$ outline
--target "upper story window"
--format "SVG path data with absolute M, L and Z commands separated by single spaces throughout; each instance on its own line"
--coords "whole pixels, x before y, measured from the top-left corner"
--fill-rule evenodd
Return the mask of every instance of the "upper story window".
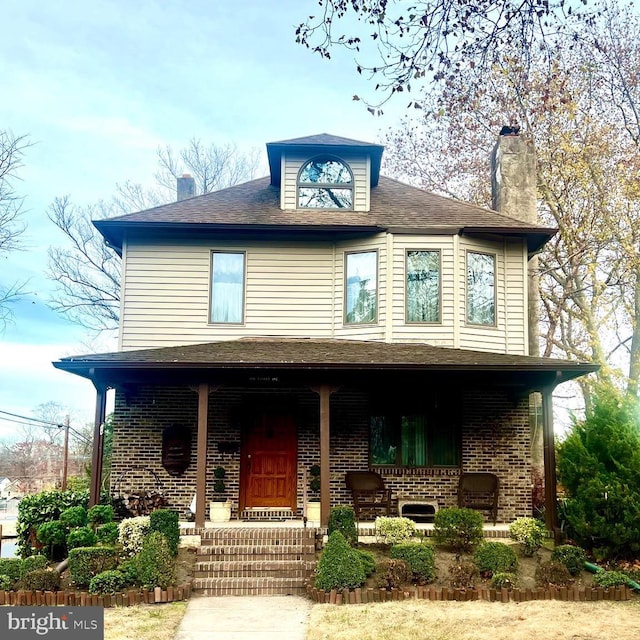
M 353 177 L 351 171 L 347 165 L 338 159 L 325 157 L 321 157 L 309 161 L 301 169 L 298 178 L 298 208 L 327 209 L 353 209 Z
M 436 250 L 409 250 L 406 255 L 406 323 L 435 323 L 440 322 L 440 252 Z
M 370 324 L 376 322 L 377 314 L 377 251 L 366 251 L 368 252 L 345 253 L 345 324 Z
M 233 252 L 213 251 L 211 262 L 211 286 L 210 323 L 244 323 L 245 256 L 245 252 Z
M 496 302 L 495 298 L 496 284 L 496 260 L 494 255 L 469 251 L 467 255 L 467 322 L 471 324 L 495 326 L 496 322 Z

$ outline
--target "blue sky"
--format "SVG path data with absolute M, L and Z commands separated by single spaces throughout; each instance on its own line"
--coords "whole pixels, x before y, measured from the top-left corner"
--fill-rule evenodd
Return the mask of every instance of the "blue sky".
M 32 294 L 14 308 L 15 320 L 0 336 L 0 409 L 29 416 L 38 404 L 54 400 L 67 407 L 78 422 L 92 419 L 95 397 L 91 383 L 54 369 L 50 362 L 66 355 L 115 349 L 115 342 L 89 343 L 85 330 L 69 323 L 46 307 L 51 284 L 45 277 L 47 246 L 63 242 L 45 214 L 54 197 L 70 194 L 75 203 L 90 203 L 112 196 L 116 182 L 152 183 L 158 145 L 184 146 L 193 136 L 216 144 L 235 143 L 242 149 L 264 148 L 265 142 L 324 132 L 370 141 L 377 141 L 382 130 L 398 121 L 403 112 L 400 105 L 385 110 L 384 118 L 374 118 L 351 96 L 372 90 L 354 71 L 351 54 L 337 52 L 329 63 L 295 43 L 294 26 L 318 9 L 315 0 L 193 0 L 188 3 L 176 0 L 91 0 L 3 0 L 0 11 L 3 27 L 0 42 L 0 129 L 8 129 L 17 135 L 28 134 L 33 146 L 27 150 L 18 190 L 25 196 L 25 250 L 1 259 L 0 278 L 3 282 L 28 279 Z M 16 429 L 0 418 L 0 439 Z

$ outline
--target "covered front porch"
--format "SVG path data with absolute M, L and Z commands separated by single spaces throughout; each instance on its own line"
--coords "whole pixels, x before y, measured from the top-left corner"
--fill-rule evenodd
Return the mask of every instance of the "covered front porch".
M 320 465 L 320 526 L 326 526 L 331 506 L 352 503 L 343 479 L 347 471 L 374 469 L 384 477 L 396 500 L 403 498 L 430 498 L 441 507 L 454 506 L 458 477 L 462 471 L 488 471 L 500 475 L 502 488 L 497 519 L 503 523 L 531 512 L 529 441 L 529 395 L 536 390 L 543 395 L 547 527 L 557 528 L 551 392 L 557 384 L 595 369 L 592 365 L 539 358 L 457 350 L 421 344 L 392 344 L 345 340 L 253 339 L 68 358 L 54 364 L 59 368 L 91 379 L 97 390 L 91 503 L 98 501 L 101 474 L 102 442 L 106 389 L 116 388 L 113 475 L 126 474 L 128 467 L 150 467 L 166 488 L 170 507 L 184 512 L 195 494 L 195 527 L 204 528 L 213 497 L 214 470 L 222 465 L 226 470 L 226 488 L 236 523 L 256 511 L 274 509 L 301 525 L 310 495 L 306 480 L 309 467 Z M 190 455 L 185 471 L 171 475 L 162 461 L 163 431 L 175 425 L 188 428 L 196 464 Z

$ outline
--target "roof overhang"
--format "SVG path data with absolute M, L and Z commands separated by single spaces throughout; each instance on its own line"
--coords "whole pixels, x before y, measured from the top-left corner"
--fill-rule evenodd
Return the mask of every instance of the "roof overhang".
M 163 384 L 191 384 L 206 381 L 228 384 L 246 384 L 276 380 L 293 384 L 315 383 L 329 380 L 335 384 L 371 383 L 385 381 L 392 386 L 403 380 L 431 379 L 440 386 L 465 381 L 483 387 L 502 386 L 524 393 L 550 387 L 598 370 L 598 365 L 555 359 L 508 355 L 448 348 L 416 343 L 395 344 L 347 340 L 250 338 L 230 341 L 63 358 L 53 364 L 57 368 L 91 380 L 97 385 L 108 386 L 138 383 Z

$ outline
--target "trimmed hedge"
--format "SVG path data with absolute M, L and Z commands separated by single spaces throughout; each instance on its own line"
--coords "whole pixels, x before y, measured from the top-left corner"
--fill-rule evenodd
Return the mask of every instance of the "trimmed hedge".
M 88 586 L 92 578 L 98 574 L 104 571 L 116 568 L 118 563 L 118 554 L 116 549 L 111 547 L 82 547 L 71 550 L 69 554 L 69 570 L 72 582 L 77 586 L 82 587 Z
M 518 559 L 514 549 L 510 546 L 501 542 L 489 541 L 480 545 L 474 555 L 474 560 L 480 573 L 486 577 L 490 577 L 495 574 L 500 573 L 514 573 L 518 565 Z
M 66 541 L 68 550 L 81 547 L 91 547 L 96 545 L 97 541 L 97 537 L 90 527 L 85 526 L 83 527 L 79 527 L 71 530 L 67 536 Z
M 417 530 L 415 522 L 405 517 L 391 517 L 381 516 L 376 518 L 375 523 L 375 529 L 376 537 L 380 538 L 385 544 L 400 544 L 408 541 L 416 534 Z
M 560 562 L 566 566 L 572 576 L 578 575 L 584 569 L 584 564 L 587 560 L 585 552 L 582 548 L 572 545 L 561 545 L 556 547 L 552 553 L 551 559 Z
M 46 569 L 36 569 L 27 573 L 20 581 L 22 588 L 28 591 L 56 591 L 60 589 L 61 578 L 59 573 L 53 570 Z
M 331 508 L 328 523 L 328 536 L 335 531 L 339 531 L 344 537 L 350 546 L 355 547 L 358 541 L 358 536 L 354 509 L 349 506 L 338 506 Z
M 118 528 L 118 542 L 122 545 L 124 555 L 128 557 L 132 557 L 141 551 L 145 536 L 149 533 L 150 521 L 150 516 L 137 516 L 139 517 L 128 518 L 121 521 Z
M 483 527 L 484 521 L 482 515 L 477 511 L 467 508 L 454 508 L 443 508 L 435 514 L 433 536 L 437 543 L 445 545 L 456 551 L 469 552 L 483 540 Z
M 174 584 L 176 580 L 175 569 L 175 561 L 166 537 L 157 530 L 146 535 L 141 551 L 135 558 L 140 581 L 143 587 L 148 588 L 160 587 L 164 589 Z
M 12 584 L 18 581 L 22 574 L 22 560 L 19 558 L 0 558 L 0 575 L 6 576 L 10 579 Z
M 90 508 L 87 513 L 88 523 L 95 528 L 99 525 L 102 525 L 113 522 L 115 516 L 113 507 L 110 505 L 97 504 Z
M 97 575 L 92 578 L 89 585 L 89 592 L 99 594 L 110 594 L 112 595 L 122 590 L 127 584 L 124 574 L 118 570 L 108 570 Z
M 352 588 L 360 587 L 366 579 L 365 572 L 359 553 L 349 545 L 343 534 L 339 531 L 333 531 L 329 537 L 317 566 L 315 584 L 317 588 L 326 590 Z
M 80 527 L 86 526 L 88 521 L 87 518 L 87 510 L 82 506 L 75 506 L 67 509 L 62 512 L 59 519 L 61 523 L 70 529 Z
M 516 519 L 509 527 L 509 533 L 511 538 L 522 545 L 522 552 L 524 556 L 532 556 L 541 546 L 545 536 L 546 532 L 544 525 L 538 520 L 530 517 L 522 517 Z
M 114 522 L 109 522 L 97 527 L 96 531 L 96 535 L 98 543 L 107 546 L 114 546 L 118 540 L 118 524 Z
M 178 548 L 180 536 L 179 527 L 178 513 L 168 509 L 157 509 L 150 514 L 149 532 L 158 531 L 164 535 L 168 543 L 171 552 L 174 557 L 178 555 Z
M 427 544 L 419 543 L 405 543 L 392 546 L 390 553 L 391 558 L 405 561 L 412 573 L 414 578 L 422 582 L 430 583 L 434 581 L 435 577 L 435 553 L 433 547 Z

